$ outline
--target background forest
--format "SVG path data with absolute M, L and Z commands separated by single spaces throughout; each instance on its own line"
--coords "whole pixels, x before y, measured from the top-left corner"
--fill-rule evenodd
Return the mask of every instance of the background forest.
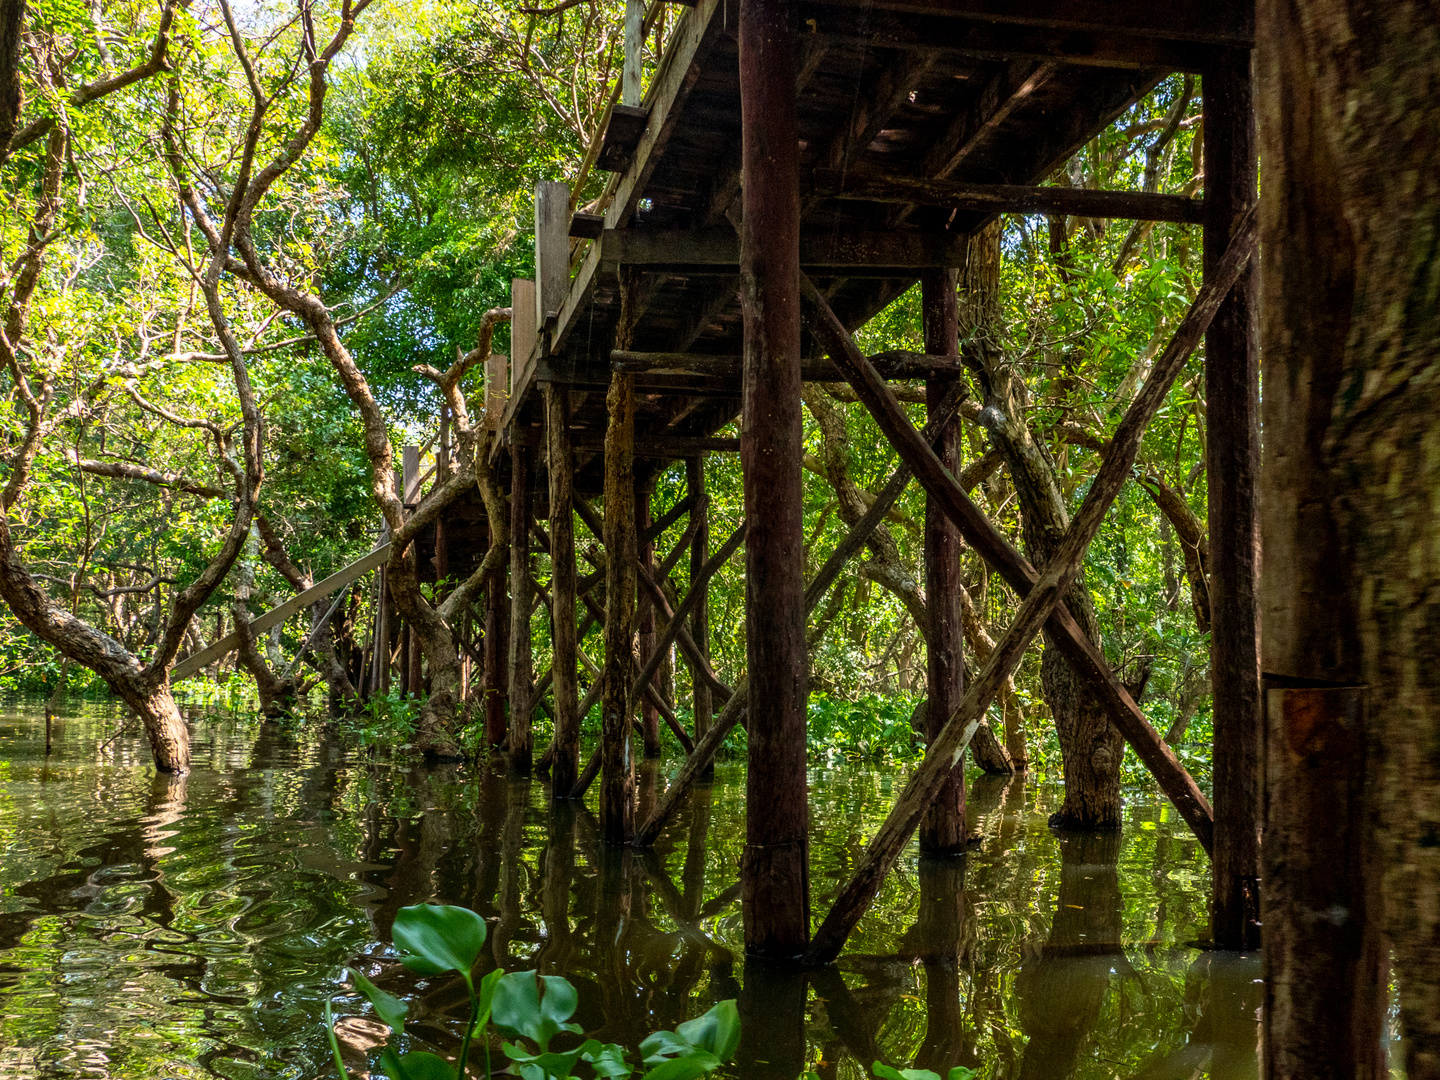
M 306 78 L 292 43 L 338 21 L 332 9 L 301 17 L 289 6 L 44 1 L 30 4 L 18 63 L 27 126 L 14 133 L 0 173 L 9 360 L 0 428 L 5 481 L 31 470 L 4 505 L 16 544 L 52 599 L 146 660 L 162 647 L 179 594 L 205 572 L 235 520 L 228 484 L 254 433 L 265 476 L 255 507 L 259 529 L 184 629 L 183 656 L 369 551 L 381 533 L 360 418 L 305 323 L 232 274 L 209 273 L 193 216 L 182 212 L 187 184 L 224 204 L 252 134 L 257 161 L 284 150 L 283 128 L 304 121 Z M 254 243 L 270 266 L 322 299 L 383 412 L 393 449 L 435 442 L 441 393 L 417 365 L 443 370 L 475 344 L 484 312 L 509 304 L 511 278 L 533 276 L 531 188 L 540 179 L 580 184 L 580 205 L 599 193 L 604 174 L 580 169 L 619 73 L 620 4 L 599 0 L 535 12 L 514 1 L 368 7 L 330 63 L 323 119 L 303 156 L 271 180 L 253 206 Z M 1107 438 L 1200 286 L 1199 226 L 1006 216 L 1002 228 L 1001 363 L 1019 380 L 1023 417 L 1071 507 L 1083 496 Z M 1203 364 L 1197 354 L 1148 432 L 1135 474 L 1086 560 L 1085 576 L 1110 660 L 1131 684 L 1146 678 L 1145 710 L 1203 782 L 1209 745 Z M 925 496 L 913 483 L 870 544 L 866 557 L 812 621 L 812 748 L 817 754 L 916 755 L 909 712 L 924 690 L 922 526 Z M 1050 178 L 1068 186 L 1196 193 L 1203 136 L 1196 80 L 1173 76 Z M 872 421 L 840 386 L 806 388 L 806 533 L 813 569 L 869 504 L 897 462 Z M 0 686 L 27 694 L 104 693 L 106 687 L 0 609 Z M 993 723 L 1026 743 L 1033 769 L 1060 768 L 1033 649 Z M 737 556 L 712 583 L 711 621 L 717 670 L 744 669 L 743 562 Z M 1015 597 L 966 554 L 967 637 L 976 653 L 1008 623 Z M 921 348 L 918 285 L 863 330 L 866 349 Z M 724 537 L 741 519 L 739 458 L 713 454 L 706 464 L 714 535 Z M 367 577 L 345 598 L 326 647 L 342 657 L 365 650 L 374 591 Z M 255 694 L 254 672 L 234 656 L 176 693 L 246 702 Z M 359 705 L 350 723 L 372 738 L 401 737 L 415 706 L 391 696 Z M 1005 469 L 996 469 L 975 492 L 986 512 L 1020 543 L 1020 507 Z M 304 612 L 259 643 L 271 674 L 290 668 L 313 626 Z M 980 461 L 991 444 L 978 392 L 964 408 L 968 461 Z M 659 481 L 656 515 L 684 495 L 683 462 Z M 648 37 L 652 65 L 669 30 L 659 4 Z M 533 626 L 537 670 L 545 669 L 549 635 L 538 615 Z M 310 678 L 304 711 L 324 712 L 323 679 Z M 461 383 L 468 400 L 484 400 L 482 367 Z M 257 135 L 251 100 L 255 85 L 270 99 Z M 21 338 L 13 312 L 33 264 Z M 242 356 L 255 414 L 236 384 Z M 38 429 L 28 399 L 50 394 Z M 499 325 L 492 348 L 506 351 L 509 328 Z

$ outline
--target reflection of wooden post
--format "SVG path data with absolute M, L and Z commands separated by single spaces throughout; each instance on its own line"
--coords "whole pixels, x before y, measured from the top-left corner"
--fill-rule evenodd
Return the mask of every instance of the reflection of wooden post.
M 927 606 L 927 741 L 936 737 L 959 705 L 963 694 L 963 629 L 961 621 L 960 538 L 958 530 L 934 499 L 927 498 L 924 535 Z M 964 758 L 955 766 L 921 825 L 919 839 L 921 851 L 931 855 L 953 854 L 963 850 L 966 833 Z M 926 351 L 938 355 L 958 355 L 957 274 L 952 270 L 931 270 L 922 275 L 922 307 Z M 949 424 L 935 445 L 938 457 L 952 473 L 959 475 L 962 449 L 958 417 Z M 954 384 L 955 376 L 926 380 L 927 408 L 932 417 Z
M 511 591 L 509 696 L 510 706 L 508 746 L 513 767 L 523 773 L 531 768 L 532 744 L 531 712 L 532 706 L 532 647 L 530 630 L 533 590 L 530 573 L 531 498 L 530 493 L 531 449 L 518 443 L 512 446 L 512 478 L 510 516 L 510 581 Z
M 1380 875 L 1369 839 L 1366 800 L 1366 690 L 1362 687 L 1285 687 L 1282 680 L 1268 678 L 1266 698 L 1267 740 L 1267 797 L 1264 950 L 1267 1024 L 1286 1032 L 1307 1032 L 1306 1038 L 1283 1044 L 1267 1041 L 1264 1075 L 1278 1077 L 1363 1077 L 1374 1080 L 1388 1075 L 1379 1032 L 1388 1002 L 1388 946 L 1365 928 L 1381 920 Z
M 698 505 L 705 492 L 704 456 L 687 458 L 687 493 L 697 502 L 691 513 L 700 519 L 692 541 L 689 566 L 691 582 L 697 581 L 709 557 L 708 508 Z M 708 731 L 713 717 L 713 702 L 711 686 L 695 672 L 692 666 L 694 734 L 697 741 Z M 710 656 L 708 586 L 706 596 L 701 599 L 691 616 L 690 631 L 701 655 L 708 660 Z
M 572 458 L 568 431 L 569 393 L 562 385 L 546 384 L 544 390 L 548 449 L 549 515 L 552 573 L 552 661 L 555 726 L 554 740 L 555 756 L 552 766 L 552 790 L 557 799 L 566 797 L 577 779 L 579 747 L 578 682 L 578 638 L 576 622 L 576 570 L 572 500 Z
M 765 812 L 747 814 L 747 841 L 742 864 L 742 905 L 747 952 L 761 956 L 796 957 L 808 941 L 808 818 L 806 764 L 807 650 L 805 632 L 799 264 L 798 140 L 792 6 L 789 0 L 741 0 L 738 25 L 742 126 L 743 222 L 740 269 L 744 330 L 742 453 L 746 523 L 746 603 L 749 710 L 747 805 Z
M 644 756 L 648 758 L 660 757 L 659 712 L 651 700 L 645 697 L 642 701 L 642 731 Z M 639 620 L 638 631 L 639 660 L 642 665 L 647 664 L 655 648 L 655 604 L 647 604 Z M 636 494 L 636 529 L 638 534 L 647 530 L 652 522 L 649 491 L 639 490 Z M 653 577 L 655 569 L 654 544 L 653 540 L 640 544 L 638 555 L 644 570 Z
M 960 995 L 959 965 L 966 904 L 965 895 L 966 860 L 962 858 L 931 859 L 922 857 L 918 868 L 920 903 L 915 930 L 920 956 L 926 972 L 926 1035 L 915 1064 L 944 1075 L 955 1065 L 973 1064 L 973 1052 L 967 1055 Z

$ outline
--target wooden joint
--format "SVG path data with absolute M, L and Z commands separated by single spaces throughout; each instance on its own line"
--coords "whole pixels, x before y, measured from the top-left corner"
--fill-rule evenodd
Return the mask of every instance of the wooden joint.
M 639 144 L 648 120 L 649 112 L 646 108 L 616 104 L 612 109 L 597 161 L 599 168 L 612 172 L 623 172 L 629 165 Z

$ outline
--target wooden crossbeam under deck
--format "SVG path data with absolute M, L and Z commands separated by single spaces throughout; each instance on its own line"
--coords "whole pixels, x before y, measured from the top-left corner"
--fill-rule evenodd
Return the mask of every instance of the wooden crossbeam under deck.
M 1202 199 L 1148 192 L 1102 191 L 1077 188 L 1012 185 L 983 185 L 891 175 L 846 174 L 838 170 L 816 170 L 813 176 L 816 194 L 847 200 L 920 205 L 992 213 L 1075 215 L 1090 218 L 1115 218 L 1162 222 L 1203 223 L 1205 205 Z
M 741 378 L 743 358 L 737 355 L 709 355 L 667 352 L 643 352 L 614 349 L 610 355 L 612 369 L 616 371 L 663 376 L 697 376 L 737 380 Z M 905 350 L 891 350 L 869 357 L 885 379 L 913 379 L 962 374 L 965 367 L 958 356 L 939 356 Z M 832 360 L 802 361 L 802 380 L 809 382 L 842 382 L 846 378 Z
M 803 268 L 816 273 L 843 269 L 849 277 L 896 271 L 906 275 L 920 269 L 962 266 L 967 248 L 966 236 L 940 232 L 859 232 L 837 235 L 830 229 L 800 234 L 800 261 Z M 695 230 L 606 229 L 600 240 L 602 269 L 613 271 L 622 265 L 675 272 L 734 274 L 739 266 L 740 242 L 732 227 L 722 226 Z

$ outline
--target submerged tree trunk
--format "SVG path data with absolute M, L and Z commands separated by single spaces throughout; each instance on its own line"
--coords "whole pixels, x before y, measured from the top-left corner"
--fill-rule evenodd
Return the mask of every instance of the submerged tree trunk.
M 983 388 L 985 405 L 980 417 L 1006 461 L 1020 504 L 1026 553 L 1038 569 L 1044 570 L 1070 522 L 1048 454 L 1029 429 L 1024 412 L 1029 398 L 1022 378 L 1006 361 L 999 338 L 1000 231 L 997 222 L 972 238 L 967 266 L 961 273 L 960 339 L 967 342 L 963 355 Z M 1119 778 L 1125 740 L 1046 633 L 1041 669 L 1042 693 L 1055 721 L 1062 753 L 1065 790 L 1063 807 L 1051 818 L 1052 826 L 1083 828 L 1118 828 L 1121 820 Z M 1084 634 L 1098 644 L 1100 639 L 1093 606 L 1082 571 L 1065 600 Z

